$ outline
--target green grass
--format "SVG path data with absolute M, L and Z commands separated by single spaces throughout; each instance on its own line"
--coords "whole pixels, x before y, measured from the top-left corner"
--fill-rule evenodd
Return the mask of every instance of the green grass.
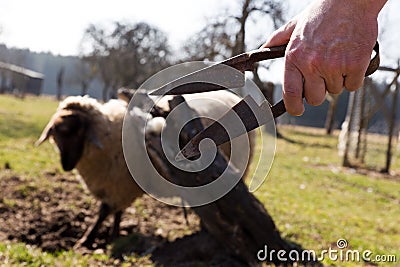
M 279 139 L 277 143 L 277 150 L 273 165 L 265 183 L 255 194 L 266 206 L 284 237 L 301 245 L 305 248 L 316 250 L 317 253 L 334 246 L 338 239 L 346 239 L 349 245 L 349 249 L 369 250 L 376 254 L 396 254 L 400 265 L 400 229 L 399 225 L 400 211 L 400 180 L 396 177 L 385 177 L 381 175 L 366 175 L 358 174 L 353 169 L 340 168 L 341 160 L 337 153 L 337 136 L 326 136 L 323 131 L 298 127 L 280 127 L 282 134 L 291 140 Z M 340 266 L 360 266 L 358 262 L 333 262 L 326 259 L 325 263 Z M 376 162 L 371 162 L 372 166 L 377 162 L 383 162 L 384 153 L 376 154 Z
M 358 173 L 350 169 L 341 168 L 341 159 L 337 153 L 337 136 L 326 136 L 319 130 L 297 127 L 279 127 L 286 139 L 278 139 L 275 159 L 267 179 L 255 194 L 265 205 L 283 236 L 289 240 L 297 243 L 306 249 L 313 249 L 318 253 L 330 247 L 334 248 L 337 240 L 344 237 L 348 242 L 350 249 L 369 250 L 376 254 L 396 254 L 400 265 L 400 181 L 399 176 L 393 177 Z M 23 100 L 1 95 L 0 100 L 0 178 L 8 171 L 3 168 L 8 164 L 12 172 L 30 181 L 29 186 L 47 186 L 50 190 L 53 185 L 41 176 L 47 172 L 61 172 L 58 156 L 53 147 L 47 141 L 38 149 L 33 145 L 57 106 L 57 102 L 49 98 L 37 98 L 29 97 Z M 2 266 L 84 266 L 113 261 L 105 254 L 94 254 L 82 255 L 69 250 L 56 253 L 46 253 L 37 248 L 22 243 L 0 242 L 0 261 Z M 384 166 L 384 148 L 381 144 L 383 138 L 375 136 L 366 160 L 369 166 Z M 325 259 L 324 263 L 339 266 L 360 266 L 368 263 L 346 262 L 336 262 Z M 133 255 L 126 258 L 126 265 L 140 265 L 147 260 Z M 395 159 L 392 170 L 398 171 L 400 167 Z M 29 194 L 30 187 L 19 189 Z M 261 162 L 259 168 L 266 168 Z
M 30 176 L 36 176 L 43 170 L 49 171 L 58 167 L 56 163 L 59 160 L 53 156 L 49 157 L 55 149 L 48 143 L 43 144 L 40 149 L 35 148 L 34 143 L 37 140 L 50 117 L 55 111 L 58 104 L 56 101 L 49 98 L 42 98 L 28 97 L 23 100 L 9 96 L 0 96 L 0 168 L 2 168 L 7 164 L 16 172 L 22 174 L 26 174 Z

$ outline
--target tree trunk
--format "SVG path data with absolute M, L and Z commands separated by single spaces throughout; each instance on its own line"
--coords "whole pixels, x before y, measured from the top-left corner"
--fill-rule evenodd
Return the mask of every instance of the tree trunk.
M 56 96 L 57 100 L 61 100 L 62 94 L 63 83 L 64 81 L 63 82 L 64 76 L 64 67 L 61 67 L 57 75 L 57 94 Z
M 347 113 L 346 116 L 346 120 L 348 124 L 347 128 L 348 127 L 346 136 L 344 153 L 342 165 L 345 167 L 350 167 L 351 165 L 350 161 L 349 160 L 349 154 L 351 139 L 351 134 L 353 126 L 353 122 L 355 105 L 356 98 L 355 97 L 355 92 L 351 92 L 349 96 Z
M 102 90 L 102 98 L 103 102 L 107 102 L 109 98 L 109 84 L 107 84 L 105 83 Z
M 0 94 L 4 94 L 7 88 L 7 80 L 6 76 L 4 72 L 1 72 L 1 79 L 0 90 Z
M 87 95 L 88 91 L 88 82 L 84 81 L 82 81 L 81 84 L 81 95 L 83 96 Z
M 396 122 L 396 115 L 398 98 L 399 84 L 397 81 L 396 84 L 395 90 L 393 94 L 392 106 L 391 117 L 389 126 L 388 139 L 388 144 L 386 156 L 386 163 L 385 168 L 381 171 L 388 174 L 389 172 L 392 159 L 392 142 L 394 137 L 393 136 L 394 131 Z
M 366 88 L 365 86 L 360 89 L 359 88 L 360 97 L 359 114 L 360 112 L 359 120 L 358 139 L 357 137 L 356 152 L 355 157 L 358 161 L 362 162 L 361 158 L 363 145 L 364 135 L 366 135 L 366 130 L 367 126 L 366 120 L 367 122 L 366 113 Z

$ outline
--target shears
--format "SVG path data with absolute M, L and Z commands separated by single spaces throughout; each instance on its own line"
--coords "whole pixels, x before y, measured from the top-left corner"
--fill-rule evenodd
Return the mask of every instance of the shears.
M 199 145 L 200 141 L 206 138 L 212 139 L 216 146 L 223 144 L 239 136 L 270 122 L 271 118 L 266 118 L 259 115 L 271 110 L 274 119 L 287 112 L 283 100 L 282 100 L 271 106 L 268 101 L 263 101 L 260 105 L 256 103 L 254 99 L 248 95 L 235 105 L 220 118 L 216 121 L 193 137 L 177 155 L 176 160 L 193 157 L 200 154 Z M 150 92 L 150 95 L 177 95 L 206 92 L 218 90 L 226 90 L 227 87 L 234 88 L 243 86 L 245 82 L 245 75 L 231 75 L 229 81 L 225 81 L 223 86 L 215 83 L 199 82 L 198 77 L 202 77 L 218 73 L 225 66 L 231 67 L 239 71 L 244 74 L 245 71 L 251 71 L 255 68 L 255 64 L 261 61 L 283 57 L 286 51 L 287 45 L 283 45 L 246 52 L 191 73 L 170 82 Z M 238 116 L 244 125 L 240 130 L 228 135 L 223 126 L 233 115 Z M 380 63 L 379 48 L 379 44 L 377 41 L 374 47 L 375 54 L 372 58 L 364 76 L 366 77 L 377 71 Z

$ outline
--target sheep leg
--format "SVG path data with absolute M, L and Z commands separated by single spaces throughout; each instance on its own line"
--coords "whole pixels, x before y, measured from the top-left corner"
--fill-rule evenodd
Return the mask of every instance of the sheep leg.
M 114 214 L 114 223 L 110 238 L 110 241 L 112 241 L 119 236 L 120 228 L 121 216 L 122 218 L 123 211 L 119 211 Z
M 92 245 L 99 228 L 105 219 L 107 218 L 111 211 L 110 207 L 106 204 L 105 203 L 101 203 L 100 208 L 98 213 L 98 217 L 96 221 L 92 226 L 88 228 L 82 238 L 78 241 L 74 247 L 75 248 L 81 247 L 82 246 L 89 247 Z

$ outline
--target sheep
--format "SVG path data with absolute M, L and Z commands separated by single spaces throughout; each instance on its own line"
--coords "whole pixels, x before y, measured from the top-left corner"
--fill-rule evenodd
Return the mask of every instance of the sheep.
M 111 235 L 112 239 L 118 235 L 122 213 L 137 197 L 141 196 L 143 192 L 133 180 L 126 166 L 122 151 L 121 139 L 122 135 L 121 130 L 126 107 L 126 102 L 113 100 L 103 105 L 96 100 L 88 97 L 74 96 L 76 97 L 68 97 L 60 103 L 58 108 L 43 131 L 35 145 L 39 145 L 50 137 L 55 143 L 59 149 L 62 167 L 66 172 L 76 168 L 90 192 L 101 202 L 97 220 L 85 233 L 77 243 L 76 248 L 82 245 L 89 246 L 93 243 L 96 234 L 102 223 L 110 214 L 114 214 L 114 223 Z
M 241 100 L 239 96 L 227 91 L 212 91 L 212 92 L 189 94 L 183 95 L 189 106 L 191 108 L 202 118 L 201 121 L 205 127 L 209 126 L 213 121 L 206 118 L 207 116 L 211 117 L 215 116 L 217 117 L 222 115 Z M 249 166 L 253 158 L 256 135 L 255 130 L 248 133 L 249 146 L 250 145 L 249 157 L 236 158 L 233 163 L 237 166 L 246 166 L 243 177 L 246 178 L 249 170 Z M 118 98 L 123 100 L 128 103 L 134 95 L 140 102 L 146 102 L 145 99 L 149 97 L 145 90 L 137 90 L 124 88 L 118 89 Z M 159 113 L 167 113 L 170 111 L 168 101 L 172 99 L 172 96 L 164 96 L 158 100 L 155 107 Z M 221 145 L 220 148 L 224 154 L 229 158 L 231 152 L 230 148 L 231 144 L 228 142 Z M 238 149 L 245 152 L 248 144 L 241 142 L 240 145 L 242 148 Z M 158 98 L 155 96 L 151 101 Z M 193 100 L 198 100 L 196 101 L 190 102 Z
M 131 176 L 124 158 L 122 144 L 122 128 L 123 120 L 127 107 L 127 103 L 120 100 L 112 100 L 102 105 L 96 100 L 88 97 L 70 96 L 60 103 L 57 110 L 44 129 L 35 145 L 39 145 L 48 139 L 58 147 L 62 167 L 66 172 L 76 168 L 88 190 L 101 202 L 96 221 L 92 226 L 88 228 L 80 240 L 76 243 L 75 248 L 82 246 L 91 246 L 102 223 L 109 215 L 113 214 L 114 222 L 110 238 L 118 237 L 121 217 L 125 209 L 130 206 L 132 202 L 144 193 Z M 201 115 L 206 116 L 212 113 L 221 114 L 240 100 L 236 95 L 226 92 L 213 92 L 201 94 L 201 98 L 208 94 L 211 99 L 218 99 L 227 105 L 216 105 L 205 102 L 193 108 Z M 169 97 L 165 97 L 156 105 L 161 110 L 167 110 Z M 199 94 L 185 96 L 185 98 L 192 99 L 199 98 Z M 249 134 L 250 144 L 254 144 L 254 134 Z M 159 132 L 163 127 L 155 127 Z M 146 153 L 144 150 L 137 153 Z M 147 125 L 160 125 L 159 123 Z

